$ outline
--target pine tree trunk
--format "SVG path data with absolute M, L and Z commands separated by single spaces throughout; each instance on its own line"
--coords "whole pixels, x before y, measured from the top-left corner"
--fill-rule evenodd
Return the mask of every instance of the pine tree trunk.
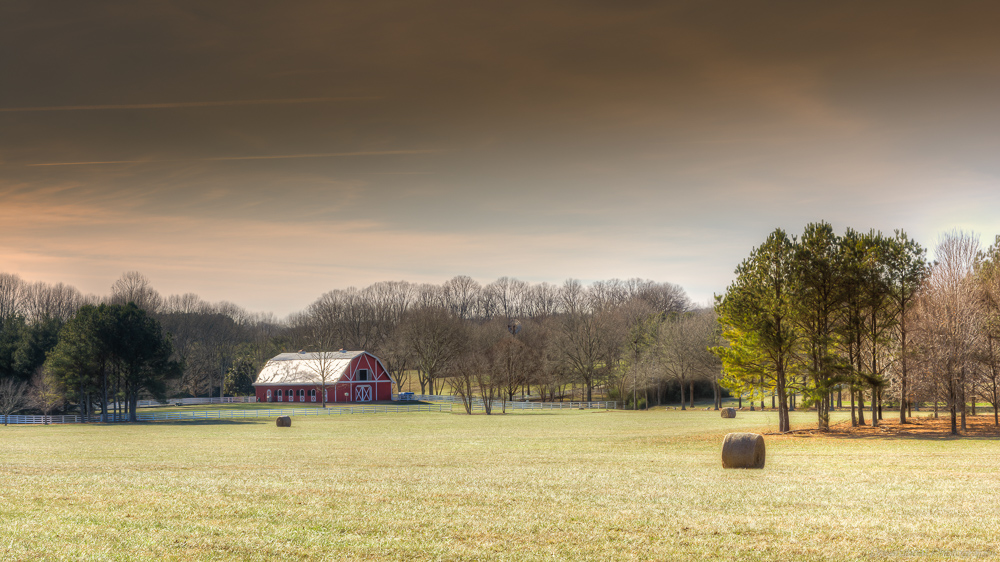
M 878 391 L 877 387 L 873 383 L 872 388 L 872 394 L 871 409 L 872 427 L 878 427 L 879 423 L 878 410 Z
M 961 408 L 961 429 L 964 433 L 967 429 L 966 423 L 967 405 L 966 380 L 966 371 L 963 364 L 961 371 L 960 398 Z
M 106 367 L 102 369 L 103 396 L 102 413 L 101 419 L 103 423 L 108 421 L 109 396 L 108 393 L 108 376 Z
M 949 377 L 949 398 L 951 429 L 951 435 L 958 435 L 957 416 L 957 393 L 955 387 L 955 382 L 953 377 Z
M 901 362 L 900 409 L 900 424 L 907 424 L 907 412 L 908 396 L 907 363 L 905 354 L 906 346 L 906 335 L 905 325 L 901 319 L 901 348 L 903 355 Z
M 783 374 L 779 373 L 777 384 L 779 419 L 779 432 L 788 432 L 790 428 L 788 407 L 787 396 L 785 386 L 785 382 Z

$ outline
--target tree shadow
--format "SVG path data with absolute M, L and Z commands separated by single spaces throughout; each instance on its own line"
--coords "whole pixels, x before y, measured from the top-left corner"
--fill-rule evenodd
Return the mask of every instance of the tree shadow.
M 862 440 L 914 440 L 937 441 L 975 440 L 990 441 L 995 441 L 1000 440 L 1000 434 L 992 435 L 986 435 L 975 433 L 961 433 L 955 436 L 949 432 L 941 433 L 909 433 L 905 432 L 880 434 L 874 433 L 862 433 L 834 432 L 832 431 L 824 435 L 832 438 Z
M 988 441 L 1000 440 L 1000 427 L 994 425 L 992 415 L 987 416 L 967 416 L 967 429 L 957 435 L 951 434 L 950 418 L 913 417 L 905 424 L 900 424 L 898 419 L 881 420 L 879 426 L 873 427 L 869 425 L 852 427 L 849 422 L 843 422 L 833 426 L 829 432 L 821 432 L 814 430 L 802 433 L 825 436 L 840 439 L 916 440 L 933 441 L 973 440 Z

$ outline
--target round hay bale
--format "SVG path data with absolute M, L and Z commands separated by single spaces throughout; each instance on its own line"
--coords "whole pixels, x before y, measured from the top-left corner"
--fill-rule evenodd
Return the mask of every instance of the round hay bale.
M 721 410 L 721 418 L 736 418 L 736 409 L 732 407 L 726 407 Z
M 276 419 L 276 423 L 277 427 L 291 427 L 291 418 L 288 416 L 281 416 Z
M 724 439 L 722 451 L 722 460 L 723 468 L 750 468 L 763 469 L 765 464 L 765 445 L 763 436 L 755 433 L 728 433 Z

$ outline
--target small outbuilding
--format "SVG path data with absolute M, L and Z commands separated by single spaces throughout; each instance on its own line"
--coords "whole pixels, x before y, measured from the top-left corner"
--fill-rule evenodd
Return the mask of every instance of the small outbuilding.
M 391 399 L 394 381 L 377 357 L 364 351 L 341 351 L 330 352 L 304 352 L 279 354 L 266 362 L 254 385 L 257 402 L 325 402 L 329 403 L 366 402 Z

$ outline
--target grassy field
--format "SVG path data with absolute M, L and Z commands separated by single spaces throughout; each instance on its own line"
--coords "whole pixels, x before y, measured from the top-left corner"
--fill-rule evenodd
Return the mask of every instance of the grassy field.
M 775 412 L 741 412 L 736 420 L 721 420 L 717 412 L 658 410 L 647 412 L 566 411 L 495 416 L 448 414 L 359 415 L 294 419 L 292 428 L 276 428 L 272 421 L 116 425 L 0 427 L 0 560 L 147 559 L 465 559 L 976 560 L 1000 560 L 1000 441 L 995 438 L 768 436 L 768 463 L 763 471 L 722 470 L 719 453 L 722 436 L 730 430 L 772 431 L 778 426 Z M 814 424 L 814 412 L 794 412 L 794 426 Z

